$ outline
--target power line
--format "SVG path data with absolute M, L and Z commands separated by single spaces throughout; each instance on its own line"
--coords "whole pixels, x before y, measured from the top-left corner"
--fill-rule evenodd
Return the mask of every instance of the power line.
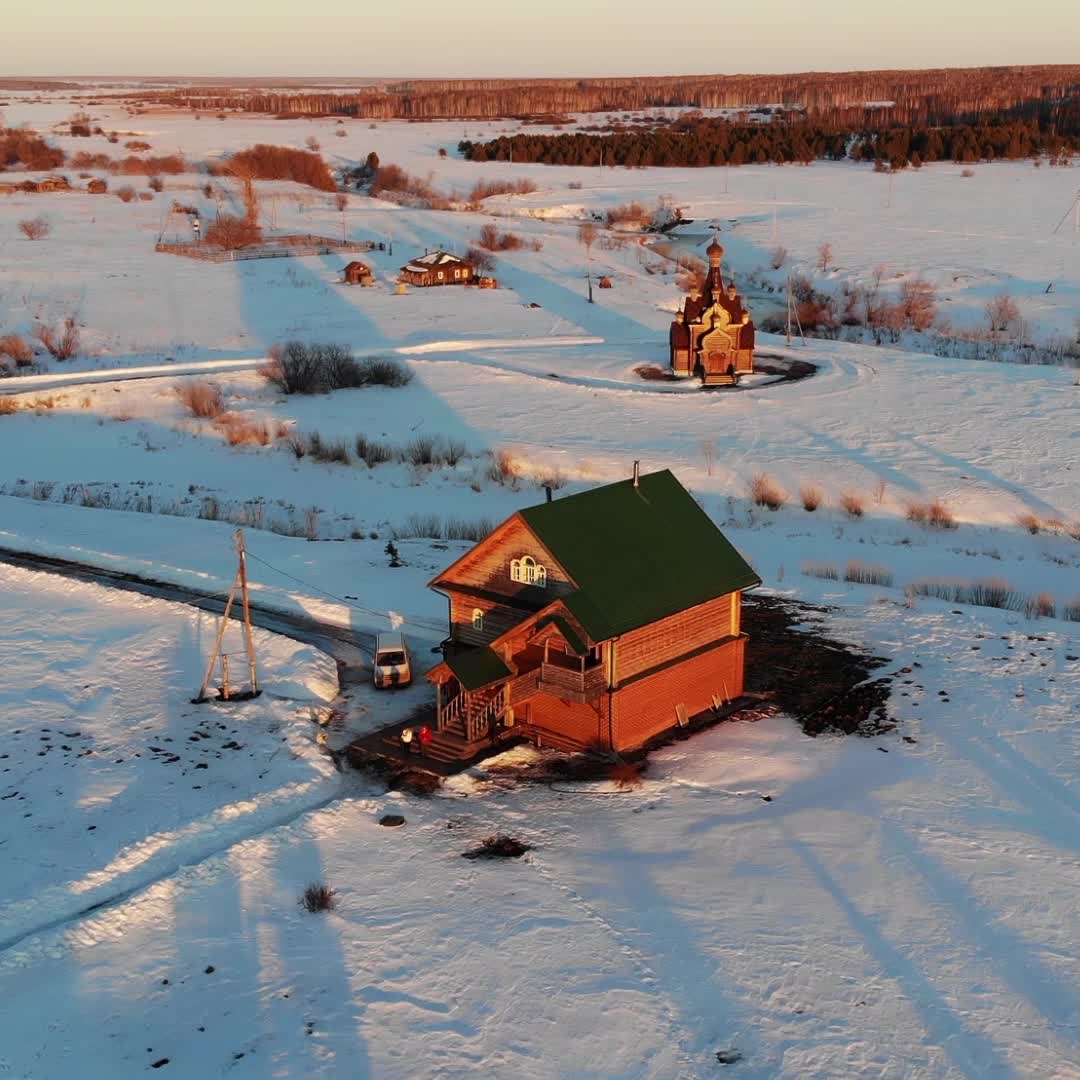
M 369 615 L 391 620 L 391 613 L 369 608 L 332 593 L 275 566 L 248 550 L 247 556 L 284 577 L 304 587 L 329 598 L 345 606 Z M 444 626 L 432 624 L 421 618 L 395 613 L 406 624 L 444 635 L 446 630 Z

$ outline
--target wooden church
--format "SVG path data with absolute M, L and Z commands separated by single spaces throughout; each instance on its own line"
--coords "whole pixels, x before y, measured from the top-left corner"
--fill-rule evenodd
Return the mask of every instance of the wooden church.
M 696 715 L 723 708 L 743 696 L 746 638 L 741 625 L 742 592 L 761 580 L 669 470 L 639 476 L 636 463 L 633 478 L 518 511 L 429 584 L 449 599 L 450 626 L 441 661 L 426 675 L 437 687 L 437 722 L 433 754 L 464 761 L 507 738 L 524 736 L 541 745 L 573 750 L 597 745 L 615 750 L 631 749 Z
M 698 376 L 705 385 L 735 385 L 739 376 L 753 371 L 755 327 L 733 283 L 724 286 L 721 265 L 724 249 L 714 238 L 706 250 L 710 265 L 702 289 L 690 293 L 670 328 L 670 358 L 672 373 L 678 377 Z

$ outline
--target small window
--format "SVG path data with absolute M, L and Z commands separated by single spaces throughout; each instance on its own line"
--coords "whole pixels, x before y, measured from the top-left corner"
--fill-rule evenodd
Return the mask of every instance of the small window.
M 454 274 L 455 279 L 460 279 L 461 275 L 461 273 L 460 269 L 455 269 Z
M 470 274 L 470 272 L 469 268 L 465 268 L 462 272 L 464 277 L 468 278 Z
M 444 279 L 444 274 L 442 271 L 438 271 L 437 274 L 437 279 L 441 281 L 442 280 Z
M 482 632 L 484 628 L 484 613 L 481 609 L 477 608 L 472 611 L 472 626 L 473 630 Z
M 545 588 L 547 583 L 547 575 L 545 567 L 536 563 L 532 557 L 526 555 L 518 559 L 511 560 L 510 567 L 511 581 Z

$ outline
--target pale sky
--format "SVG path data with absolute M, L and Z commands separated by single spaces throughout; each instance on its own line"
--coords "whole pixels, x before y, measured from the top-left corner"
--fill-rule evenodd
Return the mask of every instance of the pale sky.
M 673 3 L 668 0 L 154 0 L 49 0 L 40 4 L 3 0 L 4 75 L 207 75 L 509 77 L 765 72 L 1080 62 L 1080 0 L 763 0 Z

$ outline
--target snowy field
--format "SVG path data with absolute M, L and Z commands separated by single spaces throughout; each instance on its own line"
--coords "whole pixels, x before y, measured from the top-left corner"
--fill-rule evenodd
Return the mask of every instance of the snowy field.
M 193 173 L 144 203 L 83 194 L 0 196 L 0 335 L 77 314 L 87 355 L 0 382 L 20 408 L 0 418 L 0 548 L 47 554 L 211 592 L 229 589 L 235 524 L 245 524 L 255 604 L 370 633 L 401 625 L 423 670 L 444 632 L 446 605 L 425 583 L 468 546 L 413 527 L 421 515 L 480 527 L 526 505 L 628 475 L 632 464 L 674 470 L 776 594 L 831 605 L 829 631 L 889 659 L 896 731 L 873 739 L 806 738 L 789 718 L 723 726 L 657 755 L 640 791 L 509 786 L 472 772 L 429 800 L 383 794 L 336 770 L 317 744 L 310 709 L 344 711 L 340 738 L 398 717 L 420 697 L 338 687 L 330 658 L 271 634 L 259 634 L 267 694 L 240 707 L 192 706 L 214 620 L 185 608 L 8 568 L 0 577 L 0 1075 L 43 1080 L 144 1075 L 266 1077 L 1080 1077 L 1080 799 L 1075 779 L 1080 718 L 1080 623 L 1062 618 L 1080 594 L 1080 392 L 1069 369 L 941 359 L 870 346 L 759 338 L 759 351 L 816 364 L 812 378 L 717 393 L 639 379 L 635 366 L 665 363 L 667 326 L 680 297 L 671 265 L 638 243 L 592 249 L 592 270 L 614 280 L 588 305 L 577 219 L 620 203 L 669 196 L 693 218 L 719 224 L 735 277 L 761 269 L 778 242 L 807 268 L 823 240 L 834 243 L 837 280 L 862 281 L 878 265 L 938 281 L 950 320 L 978 322 L 985 299 L 1007 287 L 1044 333 L 1067 333 L 1080 308 L 1080 239 L 1055 225 L 1076 189 L 1076 171 L 1017 164 L 927 167 L 889 179 L 857 166 L 607 171 L 465 163 L 453 157 L 459 125 L 347 123 L 340 139 L 331 121 L 125 113 L 92 106 L 99 122 L 196 160 L 266 141 L 300 146 L 314 134 L 333 164 L 358 164 L 371 150 L 451 191 L 487 178 L 534 177 L 538 192 L 490 200 L 499 215 L 411 210 L 351 195 L 344 228 L 394 245 L 374 256 L 376 288 L 341 287 L 339 256 L 208 265 L 153 252 L 154 239 L 188 226 L 166 212 L 173 198 L 213 211 Z M 410 386 L 283 398 L 255 372 L 272 344 L 292 337 L 340 342 L 365 355 L 394 355 L 414 373 Z M 397 267 L 432 246 L 465 247 L 489 221 L 540 245 L 498 255 L 499 290 L 392 290 Z M 345 441 L 350 465 L 295 458 L 282 436 L 263 446 L 228 447 L 219 428 L 182 408 L 176 386 L 195 376 L 214 380 L 231 412 L 289 434 Z M 288 184 L 262 184 L 263 210 L 283 229 L 342 234 L 330 197 Z M 1009 581 L 1021 610 L 999 611 L 904 594 L 926 579 Z M 403 449 L 419 436 L 464 447 L 456 465 L 362 464 L 353 452 L 357 434 Z M 460 852 L 500 830 L 536 845 L 519 863 L 466 863 Z M 76 106 L 11 96 L 4 120 L 48 129 Z M 803 571 L 855 562 L 882 569 L 891 585 L 822 580 Z M 956 528 L 935 531 L 906 520 L 910 503 L 937 498 L 955 515 Z M 318 878 L 337 888 L 337 911 L 314 917 L 296 905 L 301 888 Z M 747 482 L 764 470 L 789 494 L 776 513 L 749 504 Z M 25 241 L 15 222 L 41 212 L 53 226 L 48 239 Z M 1058 617 L 1032 618 L 1022 603 L 1043 593 Z M 825 502 L 807 513 L 797 493 L 818 486 Z M 405 813 L 404 830 L 376 826 L 385 811 Z M 512 461 L 512 475 L 494 475 L 493 451 Z M 114 148 L 63 136 L 65 150 Z M 861 518 L 839 506 L 845 492 L 862 501 Z M 389 539 L 406 565 L 389 567 Z

